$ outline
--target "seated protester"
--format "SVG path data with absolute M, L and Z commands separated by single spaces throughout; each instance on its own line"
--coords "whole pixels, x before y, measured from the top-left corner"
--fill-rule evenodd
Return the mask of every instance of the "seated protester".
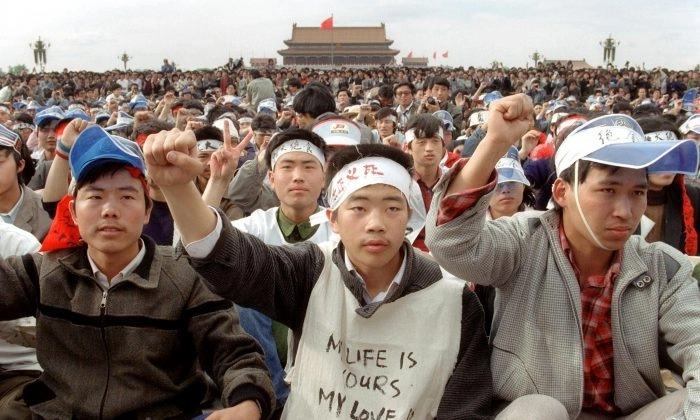
M 64 111 L 59 107 L 50 107 L 38 113 L 34 120 L 38 142 L 38 149 L 32 154 L 36 161 L 35 170 L 35 174 L 28 184 L 30 189 L 35 190 L 43 188 L 47 176 L 52 162 L 54 158 L 57 138 L 57 128 L 59 124 L 65 117 Z
M 445 146 L 444 136 L 444 130 L 440 119 L 432 115 L 420 113 L 413 116 L 406 127 L 404 148 L 408 154 L 412 157 L 414 168 L 413 178 L 421 193 L 422 202 L 416 203 L 409 199 L 413 212 L 422 214 L 423 222 L 431 204 L 433 195 L 433 188 L 439 180 L 443 172 L 440 163 L 448 152 Z M 425 230 L 422 224 L 421 228 L 412 245 L 424 252 L 430 252 L 425 244 Z
M 521 215 L 485 222 L 490 194 L 496 183 L 494 168 L 499 158 L 531 126 L 532 102 L 524 95 L 517 95 L 495 102 L 489 114 L 489 132 L 469 161 L 462 162 L 436 187 L 435 201 L 426 224 L 428 245 L 437 262 L 456 275 L 466 275 L 479 284 L 497 286 L 499 295 L 490 338 L 492 349 L 491 363 L 497 397 L 510 404 L 499 416 L 514 419 L 527 413 L 528 418 L 620 418 L 700 418 L 700 289 L 691 275 L 692 266 L 687 257 L 663 242 L 649 244 L 634 234 L 646 205 L 647 174 L 668 172 L 695 173 L 698 162 L 698 148 L 691 142 L 645 142 L 642 130 L 634 120 L 621 114 L 596 118 L 574 129 L 555 152 L 556 179 L 552 195 L 557 207 L 538 216 Z M 659 371 L 668 359 L 682 370 L 687 388 L 668 394 Z
M 389 107 L 385 107 L 378 110 L 375 114 L 376 129 L 372 129 L 372 143 L 385 144 L 394 147 L 401 148 L 405 139 L 402 133 L 397 131 L 398 121 L 398 115 L 396 111 Z
M 553 165 L 553 157 L 556 146 L 560 144 L 574 129 L 587 121 L 588 117 L 578 114 L 574 114 L 560 119 L 553 128 L 554 141 L 550 145 L 549 140 L 543 144 L 539 144 L 531 149 L 522 165 L 526 176 L 535 192 L 535 203 L 534 208 L 537 210 L 546 210 L 552 206 L 551 197 L 553 184 L 556 178 L 556 174 Z M 521 139 L 521 147 L 519 152 L 519 156 L 522 162 L 523 155 L 529 147 L 526 145 L 531 141 L 533 130 L 529 130 Z
M 216 292 L 263 313 L 289 326 L 298 342 L 291 379 L 291 390 L 282 417 L 300 419 L 327 418 L 331 412 L 346 419 L 361 412 L 390 413 L 397 418 L 486 418 L 490 415 L 491 392 L 488 354 L 483 327 L 483 313 L 473 293 L 461 282 L 443 278 L 439 266 L 413 249 L 404 237 L 410 212 L 407 201 L 411 184 L 411 159 L 399 150 L 383 145 L 360 145 L 338 151 L 328 163 L 329 221 L 341 240 L 338 245 L 307 242 L 293 246 L 273 247 L 232 227 L 221 214 L 212 212 L 199 197 L 189 179 L 202 169 L 195 156 L 196 141 L 192 132 L 168 133 L 150 137 L 145 148 L 150 173 L 163 188 L 169 201 L 178 203 L 173 213 L 193 265 Z M 227 164 L 232 162 L 236 152 L 225 154 L 223 149 L 216 153 Z M 375 378 L 370 386 L 359 386 L 361 378 Z
M 266 210 L 258 209 L 249 216 L 231 222 L 234 227 L 257 237 L 269 245 L 289 245 L 305 241 L 313 242 L 318 244 L 330 241 L 337 242 L 337 237 L 330 228 L 325 215 L 325 209 L 317 204 L 324 185 L 325 143 L 321 137 L 307 130 L 294 128 L 277 134 L 270 143 L 265 152 L 265 160 L 271 187 L 281 204 Z M 276 394 L 280 413 L 289 393 L 289 386 L 284 380 L 284 365 L 287 359 L 287 328 L 254 309 L 237 306 L 242 327 L 258 341 L 264 349 L 267 366 L 271 373 Z M 208 163 L 212 168 L 207 191 L 224 191 L 235 167 L 231 166 L 223 172 L 215 158 Z M 216 183 L 223 184 L 218 187 L 212 186 Z
M 12 224 L 32 234 L 40 241 L 44 238 L 51 224 L 51 219 L 43 208 L 40 195 L 23 184 L 23 173 L 31 163 L 27 158 L 22 156 L 22 142 L 18 134 L 0 124 L 0 216 L 5 223 Z
M 451 152 L 453 138 L 453 134 L 456 130 L 454 125 L 452 116 L 446 111 L 440 110 L 433 113 L 433 116 L 439 119 L 442 123 L 444 142 L 445 148 L 445 152 L 440 162 L 440 166 L 442 170 L 446 170 L 454 165 L 460 158 L 459 154 Z
M 491 197 L 486 215 L 486 220 L 496 220 L 502 217 L 510 217 L 517 213 L 531 209 L 534 204 L 534 194 L 519 162 L 518 151 L 515 146 L 511 146 L 507 153 L 498 162 L 495 167 L 498 177 L 495 191 Z M 485 327 L 488 334 L 491 329 L 491 324 L 494 313 L 494 305 L 496 289 L 490 286 L 476 285 L 474 289 L 484 309 L 485 315 Z
M 32 415 L 22 397 L 23 387 L 35 380 L 41 373 L 41 367 L 38 362 L 36 352 L 36 321 L 34 317 L 25 317 L 9 321 L 0 321 L 0 371 L 0 412 L 4 418 L 13 419 L 31 419 Z M 13 255 L 21 255 L 39 251 L 40 242 L 31 234 L 13 225 L 0 220 L 0 258 L 7 258 Z
M 258 209 L 266 210 L 279 205 L 279 201 L 271 189 L 266 175 L 268 171 L 264 163 L 266 147 L 277 130 L 275 119 L 269 115 L 261 114 L 252 119 L 251 131 L 247 137 L 251 137 L 255 153 L 255 158 L 244 162 L 230 183 L 225 194 L 224 198 L 243 213 L 236 218 L 248 216 Z
M 698 255 L 700 224 L 700 188 L 693 185 L 686 185 L 683 174 L 666 173 L 668 174 L 652 174 L 648 175 L 649 189 L 647 195 L 647 204 L 641 224 L 642 234 L 648 242 L 662 241 L 688 255 L 694 256 Z M 637 121 L 645 134 L 645 138 L 649 141 L 661 141 L 678 140 L 681 136 L 673 123 L 666 118 L 657 116 L 641 118 Z M 650 226 L 645 226 L 647 221 Z
M 319 122 L 328 119 L 334 119 L 338 118 L 335 101 L 332 93 L 329 88 L 317 82 L 311 82 L 295 96 L 293 103 L 293 108 L 296 114 L 296 125 L 300 128 L 310 129 Z M 364 125 L 360 125 L 361 143 L 363 144 L 372 142 L 371 131 Z
M 245 418 L 267 418 L 274 406 L 274 393 L 258 345 L 241 330 L 231 304 L 207 290 L 196 273 L 181 260 L 174 259 L 169 248 L 159 248 L 140 231 L 150 216 L 151 203 L 148 197 L 144 165 L 140 151 L 135 143 L 110 135 L 99 127 L 74 124 L 67 128 L 67 137 L 77 137 L 69 152 L 72 176 L 76 181 L 70 211 L 79 231 L 79 241 L 66 242 L 59 238 L 53 251 L 0 260 L 0 279 L 4 292 L 0 313 L 3 320 L 39 313 L 37 351 L 39 361 L 44 370 L 39 379 L 24 388 L 23 396 L 35 417 L 64 419 L 79 418 L 190 418 L 202 414 L 199 405 L 204 387 L 203 375 L 198 372 L 198 362 L 216 382 L 222 392 L 223 414 Z M 84 129 L 78 136 L 75 127 Z

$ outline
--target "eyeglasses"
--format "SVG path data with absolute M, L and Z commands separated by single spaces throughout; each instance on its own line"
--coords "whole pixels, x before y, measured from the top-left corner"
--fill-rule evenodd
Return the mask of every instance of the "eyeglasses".
M 407 96 L 411 95 L 411 91 L 397 91 L 396 94 L 396 96 Z

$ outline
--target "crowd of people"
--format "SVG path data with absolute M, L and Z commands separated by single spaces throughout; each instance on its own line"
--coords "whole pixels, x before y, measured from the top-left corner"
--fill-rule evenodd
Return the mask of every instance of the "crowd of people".
M 365 69 L 245 68 L 233 62 L 213 71 L 180 71 L 165 60 L 161 71 L 69 72 L 4 76 L 0 82 L 0 280 L 0 418 L 30 418 L 391 419 L 614 419 L 700 418 L 700 286 L 693 276 L 693 259 L 700 254 L 700 98 L 700 72 L 662 69 L 574 69 L 570 61 L 520 69 L 378 67 Z

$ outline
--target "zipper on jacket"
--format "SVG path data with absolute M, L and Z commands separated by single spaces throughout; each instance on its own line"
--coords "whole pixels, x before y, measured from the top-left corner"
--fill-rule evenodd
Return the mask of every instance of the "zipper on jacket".
M 104 407 L 106 400 L 110 377 L 111 375 L 111 364 L 109 347 L 107 342 L 104 321 L 106 314 L 106 308 L 108 292 L 107 290 L 103 290 L 102 297 L 100 304 L 100 323 L 101 335 L 106 355 L 107 367 L 107 374 L 106 376 L 107 382 L 104 389 L 103 394 L 100 405 L 99 418 L 102 419 Z

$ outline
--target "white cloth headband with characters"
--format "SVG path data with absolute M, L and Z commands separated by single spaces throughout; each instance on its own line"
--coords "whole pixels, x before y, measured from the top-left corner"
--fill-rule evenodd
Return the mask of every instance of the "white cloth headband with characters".
M 412 129 L 407 130 L 404 135 L 405 137 L 405 142 L 406 144 L 411 142 L 417 139 L 416 130 L 415 128 L 410 128 Z M 438 130 L 437 137 L 444 140 L 444 131 L 442 127 L 441 126 Z
M 377 184 L 385 184 L 397 188 L 404 196 L 408 201 L 412 179 L 408 171 L 402 165 L 388 158 L 374 156 L 360 159 L 344 166 L 333 178 L 330 184 L 328 199 L 331 210 L 337 210 L 344 201 L 353 193 L 367 186 Z
M 212 139 L 206 139 L 202 140 L 197 140 L 197 148 L 198 152 L 213 152 L 219 149 L 223 144 L 222 140 Z
M 288 153 L 299 152 L 307 153 L 315 157 L 320 163 L 322 167 L 325 165 L 325 157 L 321 149 L 307 140 L 299 139 L 294 139 L 285 142 L 274 150 L 271 157 L 271 165 L 274 170 L 277 161 L 280 157 Z
M 646 133 L 644 136 L 647 141 L 659 141 L 678 140 L 678 139 L 675 133 L 671 131 L 656 131 L 654 132 Z

